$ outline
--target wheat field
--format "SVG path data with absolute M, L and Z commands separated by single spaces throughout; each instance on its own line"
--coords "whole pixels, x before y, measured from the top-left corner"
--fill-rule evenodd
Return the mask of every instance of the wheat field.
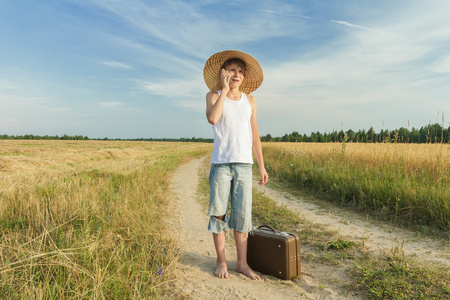
M 384 219 L 406 223 L 413 227 L 425 226 L 435 228 L 448 233 L 450 229 L 450 144 L 397 144 L 381 143 L 377 144 L 339 143 L 264 143 L 263 147 L 266 167 L 272 175 L 289 182 L 299 189 L 308 189 L 340 205 L 353 207 L 365 213 L 371 213 Z
M 0 298 L 5 299 L 85 299 L 170 298 L 174 296 L 170 284 L 174 277 L 172 270 L 177 257 L 177 245 L 165 235 L 164 218 L 168 213 L 170 173 L 181 163 L 191 158 L 203 156 L 211 151 L 211 145 L 195 143 L 101 141 L 38 141 L 2 140 L 0 144 Z
M 192 158 L 205 156 L 211 153 L 213 144 L 169 142 L 1 140 L 0 145 L 0 299 L 82 299 L 177 298 L 172 283 L 176 278 L 173 271 L 178 257 L 177 243 L 168 237 L 164 219 L 170 212 L 170 199 L 169 182 L 172 172 L 182 163 Z M 291 183 L 294 189 L 309 189 L 340 205 L 351 206 L 363 212 L 368 212 L 390 220 L 405 222 L 413 226 L 431 226 L 448 232 L 450 215 L 450 187 L 449 183 L 450 163 L 450 145 L 320 143 L 262 143 L 266 167 L 270 176 Z

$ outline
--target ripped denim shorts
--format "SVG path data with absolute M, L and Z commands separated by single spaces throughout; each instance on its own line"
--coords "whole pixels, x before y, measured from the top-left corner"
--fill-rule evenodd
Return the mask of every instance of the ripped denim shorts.
M 251 212 L 252 206 L 252 164 L 244 163 L 227 163 L 225 164 L 211 164 L 209 177 L 210 193 L 210 202 L 208 212 L 210 218 L 208 226 L 208 230 L 218 234 L 227 229 L 234 229 L 241 232 L 248 232 L 252 230 Z M 231 203 L 230 215 L 228 219 L 228 213 L 229 199 Z M 215 218 L 221 216 L 225 216 L 223 221 L 217 218 Z

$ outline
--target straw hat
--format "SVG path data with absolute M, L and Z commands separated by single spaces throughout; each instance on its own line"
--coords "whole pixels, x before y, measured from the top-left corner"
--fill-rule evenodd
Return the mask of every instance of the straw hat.
M 240 86 L 240 90 L 246 94 L 250 94 L 258 88 L 262 84 L 263 78 L 263 72 L 261 67 L 257 60 L 249 54 L 236 50 L 228 50 L 226 51 L 218 52 L 210 57 L 206 62 L 203 72 L 204 79 L 206 84 L 210 90 L 215 92 L 222 89 L 220 81 L 220 71 L 223 64 L 226 61 L 233 58 L 238 58 L 246 63 L 246 68 L 244 80 Z

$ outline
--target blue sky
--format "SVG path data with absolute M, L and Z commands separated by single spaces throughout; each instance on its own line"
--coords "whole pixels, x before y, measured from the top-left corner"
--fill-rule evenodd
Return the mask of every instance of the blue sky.
M 265 77 L 262 86 L 253 94 L 257 100 L 259 133 L 280 136 L 294 131 L 305 133 L 354 129 L 396 129 L 402 127 L 421 127 L 429 123 L 441 122 L 444 111 L 444 126 L 450 125 L 450 1 L 403 0 L 393 1 L 338 0 L 334 1 L 200 1 L 149 1 L 51 0 L 43 1 L 21 0 L 14 1 L 0 0 L 0 134 L 85 135 L 92 138 L 213 137 L 212 130 L 205 117 L 205 95 L 208 90 L 203 80 L 203 66 L 208 57 L 222 50 L 237 49 L 251 54 L 261 63 Z

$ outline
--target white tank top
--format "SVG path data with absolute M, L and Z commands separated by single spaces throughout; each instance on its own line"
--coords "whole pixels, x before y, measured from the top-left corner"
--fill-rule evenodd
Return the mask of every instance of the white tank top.
M 212 126 L 214 133 L 214 145 L 211 159 L 211 163 L 215 164 L 230 163 L 253 163 L 252 152 L 252 133 L 250 120 L 252 112 L 252 108 L 245 93 L 241 93 L 242 95 L 240 100 L 234 101 L 226 97 L 223 109 L 222 114 L 218 122 Z M 217 91 L 220 97 L 221 91 Z

